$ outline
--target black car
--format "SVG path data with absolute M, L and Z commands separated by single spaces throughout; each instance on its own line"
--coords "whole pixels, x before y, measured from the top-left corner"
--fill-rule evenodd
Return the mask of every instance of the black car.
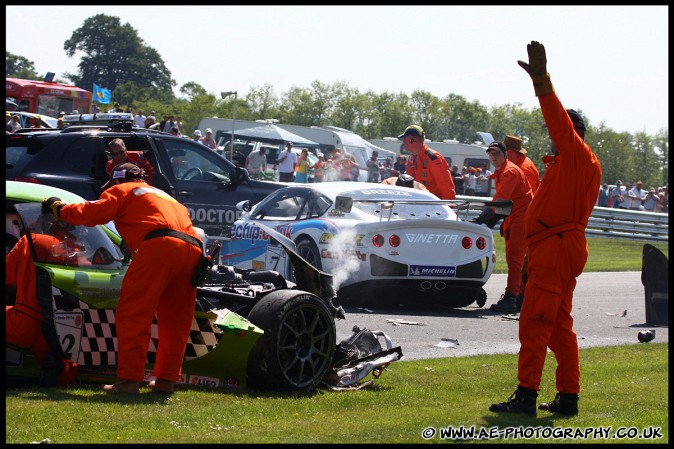
M 6 179 L 50 185 L 70 191 L 90 200 L 98 199 L 102 191 L 102 186 L 109 178 L 104 167 L 110 158 L 106 146 L 113 138 L 120 138 L 124 141 L 128 151 L 140 152 L 154 166 L 155 174 L 149 181 L 152 185 L 165 191 L 187 207 L 194 224 L 200 227 L 210 236 L 228 235 L 230 225 L 242 214 L 234 207 L 239 201 L 246 200 L 256 203 L 284 184 L 249 179 L 247 171 L 234 165 L 216 152 L 197 142 L 165 133 L 141 128 L 135 128 L 124 114 L 85 114 L 64 117 L 65 129 L 27 129 L 6 135 Z

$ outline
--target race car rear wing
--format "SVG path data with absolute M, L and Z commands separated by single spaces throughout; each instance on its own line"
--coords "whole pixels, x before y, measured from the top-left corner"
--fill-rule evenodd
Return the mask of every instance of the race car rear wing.
M 386 210 L 391 211 L 395 204 L 434 205 L 448 205 L 457 212 L 466 211 L 473 209 L 482 210 L 490 207 L 496 215 L 508 216 L 512 211 L 512 200 L 501 199 L 484 201 L 480 200 L 401 200 L 384 200 L 355 199 L 345 196 L 337 196 L 335 202 L 335 209 L 339 212 L 348 214 L 351 210 L 354 202 L 369 203 L 377 203 L 381 208 L 382 212 Z

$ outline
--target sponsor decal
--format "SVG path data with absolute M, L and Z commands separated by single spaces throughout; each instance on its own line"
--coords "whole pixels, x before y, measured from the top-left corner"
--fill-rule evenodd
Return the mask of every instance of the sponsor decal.
M 320 236 L 318 244 L 322 244 L 329 243 L 329 240 L 334 237 L 334 235 L 330 233 L 324 233 Z
M 410 243 L 421 244 L 453 244 L 457 243 L 458 239 L 458 235 L 452 234 L 421 233 L 406 233 L 405 236 L 406 240 Z
M 219 386 L 220 382 L 218 378 L 207 377 L 203 376 L 191 375 L 189 379 L 189 385 L 194 386 L 203 386 L 211 388 L 215 388 Z
M 337 209 L 333 209 L 328 212 L 328 216 L 333 217 L 343 217 L 346 215 L 342 212 L 337 210 Z
M 228 389 L 238 389 L 240 384 L 240 380 L 237 378 L 225 378 L 223 382 L 223 387 L 227 388 Z
M 363 261 L 366 261 L 367 254 L 357 250 L 355 251 L 342 251 L 332 252 L 326 249 L 321 249 L 321 258 L 330 259 L 339 259 L 344 257 L 348 257 Z
M 423 276 L 430 277 L 434 276 L 441 277 L 456 277 L 456 266 L 429 266 L 411 265 L 409 268 L 409 276 Z
M 190 218 L 194 223 L 219 223 L 230 224 L 241 218 L 243 212 L 235 209 L 192 208 L 188 206 L 188 210 Z
M 236 224 L 232 227 L 231 236 L 236 239 L 246 240 L 250 240 L 251 244 L 255 244 L 259 240 L 270 240 L 270 236 L 261 229 L 254 223 L 249 222 Z M 291 238 L 292 230 L 292 226 L 289 224 L 273 227 L 276 231 L 289 238 Z
M 365 195 L 370 195 L 393 196 L 399 196 L 410 197 L 414 196 L 411 193 L 400 190 L 375 189 L 374 189 L 369 189 L 361 191 Z
M 264 270 L 266 269 L 264 261 L 254 260 L 252 262 L 252 268 L 255 270 Z

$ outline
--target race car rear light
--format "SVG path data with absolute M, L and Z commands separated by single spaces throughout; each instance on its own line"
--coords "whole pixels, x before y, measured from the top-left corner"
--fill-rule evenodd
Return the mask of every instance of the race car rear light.
M 38 179 L 30 177 L 15 177 L 14 179 L 15 181 L 31 183 L 40 184 L 42 184 Z
M 486 246 L 486 241 L 483 237 L 479 237 L 476 242 L 476 246 L 479 250 L 483 250 Z
M 466 236 L 462 240 L 462 245 L 464 249 L 468 249 L 471 248 L 473 243 L 471 238 Z
M 385 241 L 384 237 L 378 234 L 376 235 L 374 235 L 372 239 L 372 242 L 375 247 L 381 247 L 383 246 Z
M 401 241 L 399 236 L 394 234 L 389 237 L 389 244 L 393 247 L 397 247 L 399 246 Z

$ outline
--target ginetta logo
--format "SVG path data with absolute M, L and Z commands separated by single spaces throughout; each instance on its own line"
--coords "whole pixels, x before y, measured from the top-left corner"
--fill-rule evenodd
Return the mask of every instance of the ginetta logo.
M 457 243 L 458 239 L 458 235 L 452 234 L 446 234 L 424 233 L 420 234 L 410 233 L 406 233 L 405 236 L 409 243 L 426 244 L 453 244 Z

